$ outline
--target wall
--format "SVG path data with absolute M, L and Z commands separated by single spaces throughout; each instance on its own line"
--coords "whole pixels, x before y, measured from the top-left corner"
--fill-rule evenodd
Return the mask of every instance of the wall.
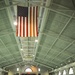
M 41 73 L 41 75 L 49 75 L 48 71 Z
M 2 75 L 2 72 L 0 72 L 0 75 Z
M 12 71 L 10 71 L 9 70 L 8 75 L 14 75 Z
M 54 75 L 63 75 L 64 70 L 66 71 L 66 74 L 65 75 L 75 75 L 75 67 L 66 68 L 68 68 L 54 72 L 55 74 Z M 72 68 L 73 69 L 73 74 L 69 74 L 69 70 L 70 70 L 70 68 Z M 60 72 L 61 74 L 58 73 Z M 53 74 L 52 74 L 53 75 Z

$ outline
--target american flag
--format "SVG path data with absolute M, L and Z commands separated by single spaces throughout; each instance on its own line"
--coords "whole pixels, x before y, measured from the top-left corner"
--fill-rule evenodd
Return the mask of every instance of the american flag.
M 38 14 L 37 16 L 38 12 L 38 7 L 37 6 L 33 7 L 34 6 L 30 7 L 24 7 L 18 6 L 17 9 L 17 21 L 16 32 L 16 36 L 21 37 L 37 37 L 38 35 L 38 23 L 37 18 Z

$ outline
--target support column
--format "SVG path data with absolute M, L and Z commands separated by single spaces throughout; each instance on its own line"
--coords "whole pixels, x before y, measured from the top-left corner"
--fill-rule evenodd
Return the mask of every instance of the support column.
M 49 75 L 48 71 L 47 71 L 43 73 L 40 74 L 43 75 Z
M 75 75 L 75 67 L 73 67 L 73 69 L 74 75 Z
M 0 75 L 2 75 L 2 72 L 0 72 Z
M 65 69 L 66 73 L 66 75 L 69 75 L 69 68 Z
M 55 72 L 55 75 L 58 75 L 59 73 L 60 72 Z

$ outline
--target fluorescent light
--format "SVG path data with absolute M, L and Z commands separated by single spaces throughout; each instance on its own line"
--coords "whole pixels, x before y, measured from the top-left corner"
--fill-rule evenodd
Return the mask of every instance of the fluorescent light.
M 17 68 L 17 71 L 19 71 L 19 68 Z

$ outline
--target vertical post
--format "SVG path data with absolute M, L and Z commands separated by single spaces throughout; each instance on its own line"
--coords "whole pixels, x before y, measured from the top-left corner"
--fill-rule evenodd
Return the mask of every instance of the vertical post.
M 74 74 L 72 75 L 75 75 L 75 67 L 74 65 L 73 70 Z

